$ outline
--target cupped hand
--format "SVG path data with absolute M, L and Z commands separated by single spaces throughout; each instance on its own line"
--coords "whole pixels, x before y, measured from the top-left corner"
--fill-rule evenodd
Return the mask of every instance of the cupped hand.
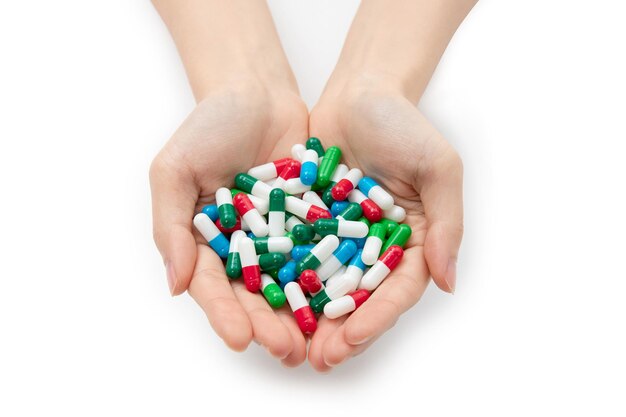
M 288 306 L 277 310 L 271 308 L 260 293 L 254 294 L 247 291 L 241 280 L 231 281 L 226 276 L 222 261 L 192 227 L 193 216 L 205 205 L 213 202 L 215 191 L 222 186 L 232 187 L 235 173 L 247 171 L 250 167 L 289 155 L 291 145 L 304 142 L 307 138 L 308 114 L 306 107 L 297 94 L 291 91 L 269 91 L 253 83 L 250 87 L 239 87 L 215 92 L 200 102 L 155 158 L 150 169 L 150 180 L 152 193 L 154 238 L 165 264 L 167 279 L 172 295 L 178 295 L 187 290 L 204 311 L 212 327 L 230 348 L 239 351 L 244 350 L 253 339 L 288 366 L 295 366 L 306 360 L 306 342 L 295 321 Z
M 428 285 L 430 275 L 440 289 L 449 292 L 454 292 L 456 277 L 456 261 L 463 231 L 462 186 L 462 163 L 457 153 L 411 102 L 395 92 L 381 92 L 366 88 L 359 88 L 351 91 L 343 90 L 339 94 L 326 93 L 310 114 L 310 135 L 320 138 L 324 146 L 338 145 L 343 152 L 343 158 L 348 167 L 360 167 L 366 175 L 374 178 L 394 196 L 396 203 L 406 209 L 407 215 L 405 222 L 412 227 L 412 236 L 406 246 L 403 261 L 375 291 L 367 302 L 351 315 L 333 320 L 321 316 L 317 332 L 313 335 L 308 356 L 313 367 L 320 371 L 328 370 L 349 358 L 362 352 L 395 323 L 401 315 L 418 301 Z

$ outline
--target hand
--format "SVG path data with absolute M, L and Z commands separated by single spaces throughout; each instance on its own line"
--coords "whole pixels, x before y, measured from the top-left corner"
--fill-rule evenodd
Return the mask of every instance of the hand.
M 308 114 L 306 107 L 296 93 L 275 88 L 271 91 L 260 87 L 261 83 L 251 82 L 248 87 L 224 88 L 212 93 L 202 100 L 153 161 L 150 171 L 153 207 L 154 238 L 165 263 L 171 295 L 178 295 L 188 289 L 190 294 L 205 312 L 213 328 L 229 347 L 238 351 L 244 350 L 253 339 L 267 348 L 272 355 L 282 360 L 285 365 L 295 366 L 306 360 L 306 343 L 288 306 L 274 312 L 260 293 L 254 294 L 247 291 L 241 280 L 229 282 L 221 260 L 192 227 L 193 215 L 205 205 L 212 203 L 216 189 L 222 186 L 232 186 L 235 173 L 247 171 L 250 167 L 289 155 L 290 148 L 295 143 L 304 143 L 307 137 Z
M 397 204 L 405 208 L 407 212 L 406 223 L 412 227 L 412 236 L 406 246 L 403 261 L 375 291 L 367 302 L 350 316 L 332 320 L 322 317 L 312 338 L 308 356 L 313 367 L 320 371 L 328 370 L 349 358 L 362 352 L 395 323 L 400 315 L 416 303 L 426 289 L 430 274 L 442 290 L 453 293 L 456 280 L 456 260 L 463 232 L 462 211 L 462 164 L 459 156 L 409 100 L 392 88 L 382 90 L 378 81 L 369 80 L 363 85 L 333 90 L 332 83 L 310 115 L 310 134 L 321 139 L 325 147 L 335 145 L 341 148 L 345 163 L 350 167 L 360 167 L 366 175 L 371 176 L 394 195 Z

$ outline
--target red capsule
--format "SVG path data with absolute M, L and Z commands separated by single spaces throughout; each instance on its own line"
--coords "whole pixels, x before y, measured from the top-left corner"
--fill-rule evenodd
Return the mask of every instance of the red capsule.
M 309 293 L 314 294 L 318 292 L 322 289 L 322 283 L 320 279 L 315 271 L 308 269 L 310 270 L 305 270 L 301 273 L 300 278 L 300 283 L 302 288 L 303 286 L 304 291 Z
M 237 218 L 235 225 L 231 228 L 224 228 L 219 218 L 218 218 L 215 223 L 218 228 L 222 233 L 229 234 L 235 232 L 233 231 L 241 230 L 241 219 Z
M 364 199 L 360 204 L 363 212 L 363 216 L 367 218 L 370 222 L 375 223 L 382 219 L 383 211 L 375 202 L 370 199 Z
M 233 200 L 233 204 L 237 211 L 240 216 L 244 216 L 247 212 L 256 208 L 251 201 L 248 196 L 244 193 L 239 193 L 234 196 Z
M 291 160 L 285 164 L 284 168 L 280 172 L 279 176 L 285 180 L 296 178 L 300 176 L 301 163 L 296 160 Z
M 275 167 L 277 175 L 278 174 L 282 173 L 283 169 L 294 159 L 291 158 L 283 158 L 272 162 Z
M 244 266 L 242 269 L 242 273 L 245 285 L 248 291 L 255 292 L 259 291 L 261 284 L 261 273 L 259 265 L 251 265 L 249 266 Z
M 399 245 L 394 245 L 390 247 L 380 256 L 379 261 L 383 262 L 391 271 L 398 265 L 402 258 L 404 253 L 403 249 Z
M 306 220 L 312 223 L 319 219 L 324 219 L 322 218 L 330 219 L 332 218 L 332 214 L 327 210 L 324 209 L 318 206 L 312 205 L 311 206 L 306 215 Z
M 354 301 L 355 305 L 355 309 L 359 308 L 359 306 L 363 304 L 370 296 L 371 292 L 365 289 L 361 289 L 348 294 Z
M 354 189 L 354 184 L 347 179 L 344 178 L 337 183 L 331 190 L 331 195 L 335 201 L 342 201 L 346 199 L 348 194 Z
M 314 312 L 310 306 L 305 306 L 295 311 L 294 312 L 294 316 L 300 328 L 303 333 L 314 333 L 317 328 L 317 321 Z

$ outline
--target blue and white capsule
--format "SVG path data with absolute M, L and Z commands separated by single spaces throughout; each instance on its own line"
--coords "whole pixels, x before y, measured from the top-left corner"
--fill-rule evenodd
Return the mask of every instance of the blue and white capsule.
M 394 201 L 393 197 L 376 182 L 373 178 L 369 177 L 363 177 L 358 183 L 358 187 L 368 198 L 376 203 L 380 208 L 384 210 L 390 209 L 394 206 Z
M 213 222 L 216 222 L 219 217 L 219 211 L 217 205 L 213 204 L 214 205 L 207 205 L 202 208 L 202 213 L 206 214 Z
M 344 240 L 326 261 L 325 261 L 315 270 L 320 280 L 325 281 L 339 269 L 343 265 L 349 261 L 354 256 L 357 251 L 357 247 L 354 241 L 348 240 Z
M 207 214 L 203 213 L 198 213 L 193 220 L 194 225 L 206 240 L 213 250 L 222 258 L 227 258 L 230 244 L 228 240 L 222 232 L 217 227 Z
M 314 184 L 317 178 L 318 166 L 318 156 L 316 151 L 311 149 L 307 149 L 302 155 L 301 168 L 300 175 L 300 179 L 303 184 L 310 186 Z
M 349 292 L 355 291 L 357 289 L 365 270 L 367 267 L 363 262 L 361 258 L 363 250 L 358 250 L 351 260 L 344 274 L 333 282 L 327 282 L 327 288 L 331 288 L 335 285 L 342 283 L 346 283 Z

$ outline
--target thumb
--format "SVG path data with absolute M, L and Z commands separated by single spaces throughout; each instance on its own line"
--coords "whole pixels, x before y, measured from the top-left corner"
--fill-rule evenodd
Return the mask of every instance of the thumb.
M 430 159 L 418 175 L 419 183 L 417 190 L 420 194 L 423 203 L 428 226 L 424 247 L 424 253 L 427 264 L 434 281 L 439 288 L 447 292 L 454 293 L 456 282 L 456 263 L 463 233 L 463 168 L 461 160 L 457 152 L 441 137 L 442 152 L 437 157 Z
M 153 233 L 155 242 L 163 258 L 166 270 L 167 281 L 170 291 L 173 296 L 181 294 L 188 288 L 193 272 L 197 254 L 196 242 L 191 230 L 192 221 L 198 192 L 191 175 L 167 162 L 162 155 L 157 155 L 150 168 L 150 180 L 152 199 L 153 223 Z

